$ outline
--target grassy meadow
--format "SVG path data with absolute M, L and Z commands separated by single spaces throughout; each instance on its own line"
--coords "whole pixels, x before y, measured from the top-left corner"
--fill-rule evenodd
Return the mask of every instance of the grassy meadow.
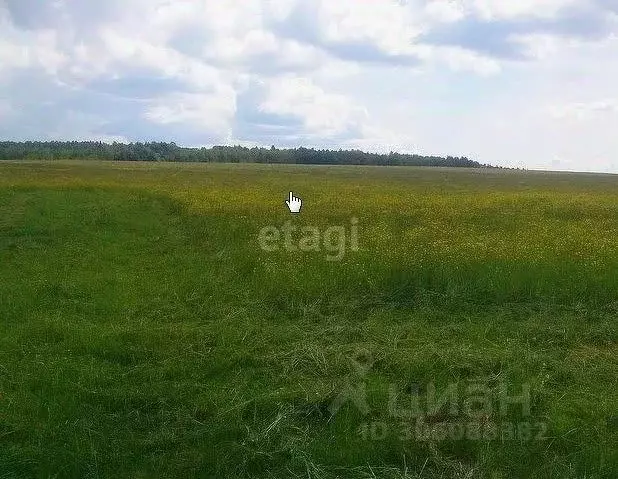
M 0 162 L 0 478 L 588 478 L 616 478 L 618 472 L 618 176 L 462 169 L 85 162 Z M 324 230 L 343 225 L 348 235 L 352 218 L 358 218 L 358 251 L 351 250 L 349 236 L 340 261 L 329 261 L 324 243 L 306 249 L 265 251 L 257 241 L 261 228 L 291 224 Z M 304 201 L 301 214 L 293 217 L 283 204 L 290 190 Z M 404 410 L 417 399 L 421 405 L 413 415 Z

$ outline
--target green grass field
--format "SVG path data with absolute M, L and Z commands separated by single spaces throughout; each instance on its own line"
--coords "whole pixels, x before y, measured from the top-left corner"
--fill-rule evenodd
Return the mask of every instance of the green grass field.
M 616 478 L 618 472 L 618 176 L 452 169 L 74 162 L 0 162 L 0 478 L 286 478 Z M 340 261 L 329 261 L 323 243 L 309 251 L 263 251 L 257 237 L 264 226 L 314 226 L 322 233 L 331 226 L 349 227 L 352 217 L 358 218 L 358 251 L 347 248 Z M 283 203 L 290 190 L 303 199 L 302 214 L 292 217 Z

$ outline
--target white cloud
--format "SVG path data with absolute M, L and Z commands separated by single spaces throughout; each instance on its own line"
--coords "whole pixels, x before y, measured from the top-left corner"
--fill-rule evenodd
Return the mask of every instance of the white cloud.
M 366 119 L 367 113 L 365 109 L 355 105 L 353 101 L 341 94 L 329 93 L 313 83 L 310 79 L 291 75 L 286 75 L 268 81 L 266 98 L 260 103 L 260 110 L 267 113 L 282 115 L 289 115 L 299 118 L 310 133 L 318 135 L 336 135 L 360 124 Z
M 49 75 L 55 75 L 61 67 L 65 65 L 67 61 L 66 55 L 60 51 L 58 43 L 58 33 L 52 29 L 48 29 L 31 32 L 23 32 L 13 26 L 8 16 L 8 12 L 0 7 L 0 44 L 0 73 L 18 69 L 22 69 L 32 66 L 42 67 Z
M 466 11 L 463 2 L 451 0 L 431 0 L 424 6 L 424 11 L 429 18 L 438 22 L 443 22 L 448 23 L 455 22 L 462 19 L 466 16 Z
M 618 99 L 604 99 L 595 101 L 564 104 L 551 106 L 549 109 L 550 116 L 555 119 L 567 119 L 584 120 L 597 119 L 609 115 L 614 115 L 618 113 Z
M 571 45 L 578 43 L 577 40 L 560 37 L 553 34 L 541 33 L 533 33 L 531 34 L 517 34 L 511 35 L 510 40 L 515 43 L 520 45 L 527 56 L 539 61 L 549 58 L 564 48 L 566 44 Z
M 219 69 L 209 65 L 205 62 L 185 55 L 170 47 L 153 44 L 143 40 L 133 38 L 119 33 L 113 30 L 101 30 L 101 37 L 105 45 L 108 54 L 107 63 L 112 64 L 117 63 L 125 67 L 139 67 L 151 69 L 168 76 L 185 81 L 188 85 L 200 88 L 209 88 L 226 83 L 230 79 L 225 77 Z
M 228 37 L 222 36 L 214 38 L 203 50 L 205 61 L 212 61 L 230 68 L 242 69 L 250 65 L 256 68 L 264 67 L 291 69 L 316 69 L 322 64 L 332 61 L 329 56 L 314 46 L 301 43 L 292 39 L 279 38 L 271 31 L 256 29 L 247 32 L 236 37 Z
M 327 41 L 335 42 L 356 41 L 368 41 L 374 44 L 389 54 L 404 54 L 410 52 L 410 47 L 415 37 L 424 31 L 420 16 L 420 10 L 416 4 L 406 5 L 390 1 L 371 1 L 341 0 L 337 1 L 323 0 L 318 0 L 317 5 L 321 31 Z
M 13 112 L 13 109 L 9 101 L 4 99 L 0 98 L 0 124 L 1 124 L 9 118 Z
M 410 136 L 376 124 L 375 121 L 370 121 L 361 126 L 362 137 L 347 141 L 345 144 L 345 148 L 359 149 L 370 152 L 386 154 L 390 152 L 411 153 L 419 153 L 418 149 L 415 148 L 413 140 Z
M 289 16 L 297 5 L 300 0 L 264 0 L 263 5 L 264 3 L 265 10 L 273 19 L 279 21 L 283 20 Z
M 31 64 L 31 60 L 28 47 L 24 45 L 17 44 L 1 39 L 0 40 L 0 57 L 2 61 L 0 64 L 0 73 L 10 71 L 17 68 L 25 68 Z
M 203 128 L 208 132 L 220 137 L 228 135 L 231 122 L 236 111 L 236 99 L 234 89 L 228 89 L 212 94 L 201 94 L 175 93 L 159 99 L 152 103 L 145 113 L 145 118 L 160 125 L 177 124 L 182 124 L 190 128 Z
M 421 48 L 417 50 L 419 57 L 424 59 L 427 64 L 441 69 L 445 66 L 449 69 L 458 72 L 464 72 L 468 71 L 483 75 L 491 75 L 501 72 L 501 66 L 499 61 L 482 55 L 464 48 L 453 46 L 435 46 L 431 47 Z
M 567 7 L 584 4 L 587 1 L 568 0 L 485 0 L 473 0 L 469 2 L 472 9 L 483 18 L 490 20 L 501 19 L 507 19 L 519 17 L 532 17 L 551 18 Z
M 32 46 L 32 53 L 35 60 L 48 74 L 55 75 L 67 64 L 68 60 L 67 55 L 61 51 L 58 45 L 58 35 L 56 31 L 52 30 L 46 30 L 35 33 Z

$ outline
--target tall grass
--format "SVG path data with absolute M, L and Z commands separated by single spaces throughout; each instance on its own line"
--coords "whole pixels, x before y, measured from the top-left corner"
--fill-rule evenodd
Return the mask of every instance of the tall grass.
M 54 162 L 0 164 L 0 477 L 390 477 L 617 477 L 617 431 L 618 181 L 612 176 L 436 169 Z M 514 407 L 504 421 L 547 424 L 543 440 L 422 440 L 406 437 L 389 407 L 389 389 L 400 391 L 402 401 L 434 384 L 442 391 L 450 384 L 486 384 L 492 399 L 498 401 L 500 384 L 507 384 L 515 394 L 526 384 L 531 385 L 531 418 Z M 351 216 L 359 219 L 360 250 L 347 252 L 341 261 L 325 261 L 325 251 L 262 251 L 257 240 L 261 227 L 287 222 L 319 228 L 349 224 Z M 348 386 L 365 388 L 369 411 L 362 411 L 349 400 L 333 415 L 332 404 Z M 303 213 L 292 219 L 283 202 L 290 190 L 303 199 Z M 441 410 L 427 419 L 436 423 L 461 420 Z M 388 431 L 378 437 L 365 432 L 376 423 Z

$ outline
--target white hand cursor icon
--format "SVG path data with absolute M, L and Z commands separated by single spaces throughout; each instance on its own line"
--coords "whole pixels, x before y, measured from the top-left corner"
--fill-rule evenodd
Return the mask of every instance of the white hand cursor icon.
M 299 198 L 294 196 L 292 192 L 290 191 L 289 195 L 289 199 L 285 201 L 286 204 L 290 210 L 291 213 L 299 213 L 302 205 L 302 200 Z

